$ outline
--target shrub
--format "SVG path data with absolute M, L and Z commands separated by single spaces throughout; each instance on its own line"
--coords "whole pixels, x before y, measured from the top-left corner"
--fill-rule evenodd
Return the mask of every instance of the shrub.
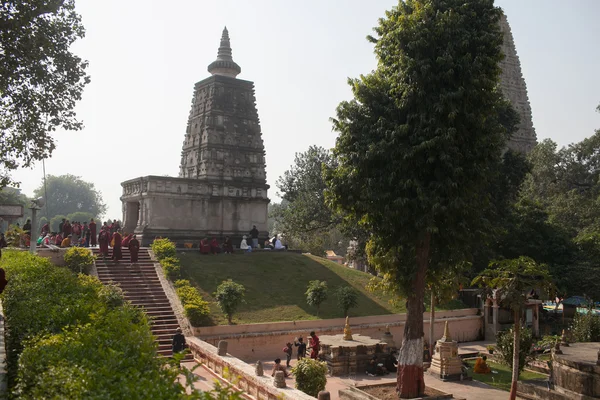
M 497 333 L 497 341 L 496 348 L 499 353 L 502 363 L 512 368 L 513 358 L 514 331 L 512 327 L 511 329 Z M 522 328 L 520 331 L 519 358 L 519 373 L 522 372 L 526 365 L 532 360 L 531 349 L 535 342 L 530 328 Z
M 316 360 L 308 358 L 302 358 L 291 370 L 296 379 L 295 387 L 305 393 L 316 398 L 320 390 L 324 390 L 326 385 L 327 380 L 326 376 L 328 371 L 326 363 Z
M 358 303 L 358 295 L 355 289 L 349 286 L 345 286 L 337 289 L 336 294 L 338 305 L 343 312 L 343 316 L 347 316 L 349 309 L 357 307 Z
M 324 281 L 314 280 L 310 281 L 305 294 L 307 297 L 307 304 L 311 306 L 315 306 L 317 309 L 317 317 L 319 314 L 319 310 L 320 306 L 327 298 L 327 283 Z
M 98 295 L 100 299 L 110 308 L 113 308 L 123 306 L 125 302 L 124 292 L 118 284 L 112 284 L 104 285 L 100 288 Z
M 191 325 L 195 327 L 202 326 L 207 320 L 210 314 L 210 310 L 207 303 L 203 302 L 204 304 L 201 305 L 193 303 L 191 304 L 186 304 L 184 307 L 185 314 L 189 321 Z
M 147 320 L 142 311 L 129 305 L 116 306 L 120 291 L 114 286 L 103 286 L 97 278 L 83 275 L 76 276 L 65 268 L 56 268 L 46 259 L 23 252 L 7 251 L 1 261 L 10 282 L 2 296 L 6 322 L 6 338 L 9 385 L 13 397 L 26 399 L 49 398 L 111 398 L 115 399 L 142 398 L 179 399 L 185 392 L 183 387 L 173 384 L 178 372 L 174 369 L 166 368 L 156 353 L 156 345 Z
M 173 280 L 179 278 L 181 272 L 180 265 L 178 264 L 167 263 L 163 264 L 161 263 L 164 272 L 166 276 L 169 280 Z
M 576 313 L 571 326 L 571 333 L 574 341 L 581 342 L 596 342 L 600 341 L 600 316 L 590 312 L 586 313 L 588 314 Z
M 176 253 L 176 248 L 174 243 L 168 239 L 157 239 L 152 243 L 151 248 L 156 257 L 160 260 L 166 257 L 175 257 Z
M 73 247 L 68 249 L 65 253 L 64 258 L 66 265 L 70 270 L 76 273 L 80 273 L 89 274 L 91 266 L 92 266 L 96 258 L 89 249 L 80 247 Z
M 194 327 L 201 326 L 207 322 L 210 315 L 209 303 L 202 299 L 202 297 L 196 288 L 192 287 L 189 281 L 185 280 L 178 280 L 175 282 L 176 292 L 182 302 L 186 316 Z
M 232 322 L 232 317 L 236 310 L 244 301 L 245 289 L 243 285 L 236 283 L 230 279 L 226 281 L 224 281 L 218 286 L 214 295 L 220 308 L 227 316 L 230 325 Z

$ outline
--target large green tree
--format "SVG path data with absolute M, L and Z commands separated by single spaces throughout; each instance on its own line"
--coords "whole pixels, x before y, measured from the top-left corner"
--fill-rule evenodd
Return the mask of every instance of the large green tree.
M 42 214 L 50 218 L 56 215 L 66 215 L 78 212 L 88 213 L 99 218 L 106 212 L 106 206 L 103 202 L 101 193 L 95 187 L 93 183 L 82 180 L 80 177 L 69 174 L 60 176 L 48 175 L 46 179 L 46 189 L 43 183 L 34 191 L 34 197 L 46 197 L 46 203 L 45 209 Z
M 73 109 L 89 79 L 85 72 L 87 63 L 68 50 L 74 41 L 85 36 L 80 17 L 75 11 L 73 0 L 6 0 L 0 8 L 0 177 L 0 188 L 11 182 L 10 172 L 18 168 L 31 166 L 33 162 L 49 157 L 56 146 L 50 133 L 58 129 L 77 130 L 83 126 L 76 118 Z
M 502 37 L 498 23 L 502 12 L 489 0 L 452 0 L 442 1 L 409 0 L 399 2 L 398 7 L 388 12 L 375 29 L 378 38 L 372 38 L 379 66 L 373 73 L 349 80 L 355 100 L 342 102 L 338 107 L 334 127 L 339 134 L 334 152 L 338 166 L 328 174 L 329 190 L 332 202 L 345 212 L 354 216 L 372 233 L 368 255 L 384 278 L 394 283 L 406 297 L 407 315 L 398 367 L 397 390 L 401 398 L 419 397 L 424 391 L 422 362 L 424 294 L 428 270 L 445 267 L 448 260 L 468 260 L 475 238 L 489 231 L 490 185 L 501 161 L 501 153 L 507 139 L 507 130 L 502 124 L 500 110 L 507 110 L 507 105 L 498 90 Z

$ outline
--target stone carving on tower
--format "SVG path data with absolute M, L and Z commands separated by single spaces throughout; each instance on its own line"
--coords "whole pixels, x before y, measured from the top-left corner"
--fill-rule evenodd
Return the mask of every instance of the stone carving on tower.
M 502 72 L 501 73 L 500 84 L 503 94 L 511 103 L 520 116 L 520 123 L 517 130 L 507 143 L 507 147 L 515 151 L 526 153 L 532 150 L 537 143 L 536 134 L 532 120 L 532 112 L 528 97 L 526 84 L 522 75 L 520 63 L 509 24 L 505 15 L 503 15 L 500 22 L 500 26 L 504 36 L 502 50 L 505 56 L 500 64 Z
M 233 61 L 228 31 L 226 27 L 222 34 L 217 59 L 207 67 L 213 76 L 195 84 L 187 128 L 183 144 L 179 176 L 183 178 L 209 179 L 214 178 L 226 180 L 231 182 L 225 195 L 246 197 L 251 188 L 265 190 L 266 180 L 264 149 L 256 103 L 253 82 L 235 79 L 242 69 Z
M 242 69 L 233 61 L 229 35 L 226 27 L 222 33 L 217 59 L 208 66 L 210 76 L 195 84 L 187 126 L 182 147 L 178 178 L 159 176 L 146 176 L 122 182 L 124 211 L 123 216 L 124 230 L 141 234 L 142 245 L 147 245 L 157 236 L 170 238 L 181 246 L 192 245 L 205 237 L 229 237 L 235 245 L 255 226 L 266 240 L 267 232 L 268 197 L 267 193 L 265 153 L 257 109 L 253 82 L 237 79 Z

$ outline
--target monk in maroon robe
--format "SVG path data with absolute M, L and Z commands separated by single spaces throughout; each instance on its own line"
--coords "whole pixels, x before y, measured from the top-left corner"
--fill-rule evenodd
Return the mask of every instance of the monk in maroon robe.
M 113 244 L 113 250 L 112 259 L 117 262 L 122 258 L 122 238 L 121 234 L 117 231 L 113 234 L 112 240 Z
M 132 236 L 128 244 L 129 252 L 130 250 L 131 263 L 134 263 L 138 261 L 138 256 L 140 245 L 139 241 L 137 240 L 135 236 Z
M 96 228 L 96 223 L 95 223 L 93 218 L 92 218 L 89 225 L 91 242 L 91 246 L 94 247 L 95 247 L 97 243 Z
M 101 229 L 100 233 L 99 234 L 98 239 L 100 251 L 104 258 L 108 257 L 109 249 L 110 235 L 107 229 Z
M 124 248 L 128 248 L 129 243 L 133 236 L 133 234 L 130 234 L 123 238 L 122 243 L 122 247 Z
M 320 340 L 318 336 L 316 335 L 314 331 L 312 331 L 311 333 L 310 331 L 309 342 L 309 346 L 311 350 L 310 358 L 315 359 L 317 359 L 320 349 Z
M 210 254 L 210 252 L 211 248 L 207 238 L 203 238 L 200 242 L 200 253 L 203 254 Z

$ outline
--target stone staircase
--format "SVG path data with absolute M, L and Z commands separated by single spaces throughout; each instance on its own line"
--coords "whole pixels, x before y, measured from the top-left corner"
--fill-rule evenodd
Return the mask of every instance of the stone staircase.
M 122 252 L 124 257 L 117 263 L 111 260 L 112 247 L 109 251 L 109 257 L 104 261 L 98 249 L 94 248 L 92 253 L 97 256 L 96 266 L 99 279 L 104 285 L 112 281 L 118 284 L 124 292 L 125 298 L 132 304 L 143 308 L 145 312 L 150 318 L 152 332 L 158 343 L 158 355 L 171 357 L 172 353 L 171 339 L 179 324 L 160 282 L 147 248 L 140 248 L 137 262 L 131 265 L 129 250 L 124 248 Z

